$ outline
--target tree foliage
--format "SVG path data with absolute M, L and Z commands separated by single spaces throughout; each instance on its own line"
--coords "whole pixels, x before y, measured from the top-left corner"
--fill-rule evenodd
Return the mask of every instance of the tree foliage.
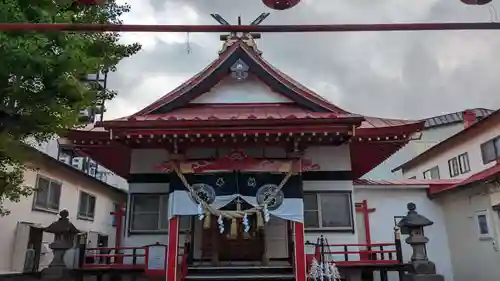
M 3 201 L 16 201 L 31 192 L 30 188 L 23 185 L 23 173 L 27 159 L 20 143 L 32 140 L 43 142 L 65 129 L 79 125 L 79 112 L 84 109 L 99 107 L 104 100 L 112 99 L 116 93 L 112 91 L 104 91 L 94 83 L 85 80 L 88 74 L 116 70 L 116 65 L 123 59 L 136 53 L 141 49 L 139 44 L 126 45 L 119 42 L 120 34 L 109 32 L 94 33 L 72 32 L 0 32 L 0 215 L 7 213 L 2 206 Z M 107 1 L 106 5 L 82 5 L 70 0 L 1 0 L 0 5 L 0 22 L 21 23 L 106 23 L 121 24 L 120 16 L 131 8 L 127 5 L 119 5 L 113 0 Z

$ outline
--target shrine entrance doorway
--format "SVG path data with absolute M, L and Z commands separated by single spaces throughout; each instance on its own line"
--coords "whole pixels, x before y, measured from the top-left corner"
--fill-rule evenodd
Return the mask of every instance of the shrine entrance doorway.
M 249 231 L 246 233 L 241 218 L 234 221 L 228 220 L 224 220 L 224 232 L 220 233 L 217 217 L 212 216 L 210 226 L 210 228 L 203 228 L 202 245 L 202 253 L 203 259 L 208 259 L 215 263 L 219 261 L 259 261 L 263 260 L 265 249 L 264 234 L 263 230 L 258 228 L 256 215 L 248 216 L 249 225 L 251 226 Z M 228 210 L 232 207 L 228 205 Z

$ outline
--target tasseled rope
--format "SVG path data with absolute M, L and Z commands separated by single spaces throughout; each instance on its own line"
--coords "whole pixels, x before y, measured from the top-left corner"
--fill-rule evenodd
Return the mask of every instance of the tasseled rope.
M 209 213 L 208 212 L 205 216 L 203 226 L 204 229 L 210 229 L 211 225 L 211 216 L 213 216 Z
M 231 221 L 230 234 L 231 237 L 235 237 L 237 236 L 238 224 L 237 219 L 234 219 L 234 217 Z
M 264 221 L 261 213 L 258 213 L 256 214 L 257 218 L 257 226 L 260 230 L 261 229 L 264 227 Z
M 212 215 L 222 216 L 231 219 L 242 218 L 246 214 L 253 213 L 257 213 L 261 211 L 264 206 L 269 204 L 276 196 L 281 190 L 292 175 L 293 173 L 293 165 L 294 164 L 290 165 L 290 169 L 284 178 L 280 183 L 277 188 L 265 201 L 262 205 L 256 206 L 248 210 L 244 211 L 223 211 L 215 209 L 200 198 L 187 181 L 187 180 L 181 172 L 176 162 L 172 165 L 177 175 L 186 188 L 187 188 L 197 202 L 198 202 L 202 205 L 203 209 L 209 211 Z

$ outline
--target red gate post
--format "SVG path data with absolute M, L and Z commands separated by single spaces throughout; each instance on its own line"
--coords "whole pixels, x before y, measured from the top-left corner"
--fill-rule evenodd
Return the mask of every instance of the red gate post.
M 169 219 L 168 247 L 167 258 L 166 281 L 176 281 L 177 273 L 178 258 L 179 230 L 179 216 L 174 216 Z
M 305 248 L 304 227 L 304 223 L 294 222 L 294 226 L 295 242 L 294 247 L 295 259 L 295 281 L 306 281 L 306 263 Z

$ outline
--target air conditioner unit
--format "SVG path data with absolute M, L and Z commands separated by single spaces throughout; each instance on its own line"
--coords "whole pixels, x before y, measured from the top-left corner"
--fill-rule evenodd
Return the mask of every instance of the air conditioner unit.
M 59 155 L 59 161 L 63 162 L 64 163 L 69 165 L 71 160 L 71 157 L 68 155 L 62 154 L 64 155 Z
M 76 157 L 72 159 L 72 161 L 71 165 L 76 168 L 82 170 L 83 168 L 83 162 L 84 162 L 82 157 Z
M 91 107 L 87 109 L 81 110 L 79 114 L 79 120 L 80 122 L 89 123 L 93 123 L 95 118 L 95 115 Z
M 96 178 L 104 182 L 107 182 L 107 175 L 108 173 L 104 171 L 97 171 L 96 174 Z

